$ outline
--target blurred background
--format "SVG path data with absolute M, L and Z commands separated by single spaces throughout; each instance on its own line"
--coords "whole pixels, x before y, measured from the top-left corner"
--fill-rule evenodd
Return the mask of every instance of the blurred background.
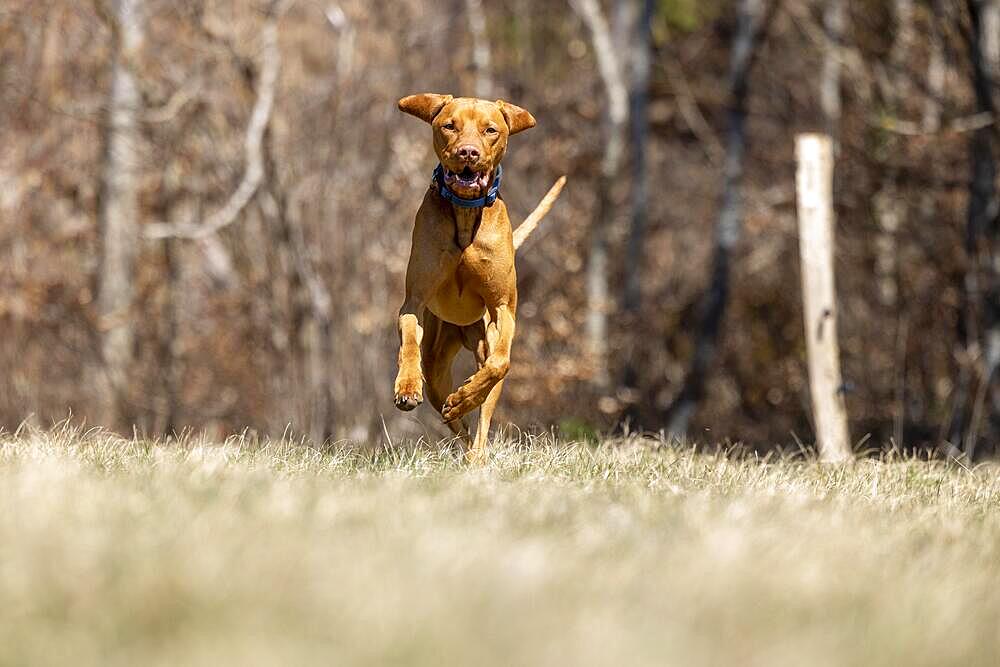
M 151 436 L 190 428 L 218 435 L 242 431 L 354 439 L 447 434 L 430 407 L 401 415 L 391 405 L 397 346 L 395 328 L 414 214 L 435 165 L 428 127 L 396 110 L 396 99 L 414 92 L 437 92 L 509 100 L 533 112 L 539 127 L 511 139 L 503 191 L 516 225 L 559 175 L 568 174 L 568 189 L 517 258 L 521 301 L 513 367 L 497 417 L 525 428 L 560 428 L 571 436 L 615 429 L 665 431 L 705 441 L 738 441 L 762 449 L 811 440 L 795 211 L 794 135 L 819 129 L 836 137 L 837 274 L 844 384 L 853 437 L 875 447 L 919 448 L 978 457 L 996 453 L 1000 429 L 1000 243 L 995 106 L 1000 97 L 1000 0 L 3 0 L 0 11 L 0 427 L 13 431 L 27 418 L 43 425 L 66 417 Z

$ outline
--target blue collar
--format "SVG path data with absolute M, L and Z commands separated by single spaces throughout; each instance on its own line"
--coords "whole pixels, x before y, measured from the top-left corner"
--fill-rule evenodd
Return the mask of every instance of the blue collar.
M 481 208 L 491 206 L 499 196 L 502 177 L 502 166 L 497 166 L 494 180 L 487 193 L 484 197 L 473 199 L 462 198 L 445 185 L 443 167 L 439 164 L 433 171 L 432 184 L 443 198 L 454 205 L 464 208 Z

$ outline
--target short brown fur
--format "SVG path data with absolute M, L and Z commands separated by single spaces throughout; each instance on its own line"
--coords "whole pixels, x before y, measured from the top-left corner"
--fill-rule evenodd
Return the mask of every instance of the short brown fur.
M 464 445 L 469 461 L 485 460 L 490 423 L 510 367 L 511 349 L 516 326 L 517 292 L 514 253 L 550 209 L 566 180 L 561 177 L 527 220 L 514 233 L 503 199 L 483 208 L 463 208 L 447 202 L 433 185 L 429 188 L 416 215 L 406 279 L 406 292 L 398 323 L 400 339 L 399 369 L 394 388 L 396 407 L 412 411 L 423 399 L 425 381 L 427 398 Z M 434 149 L 442 165 L 448 170 L 449 188 L 463 198 L 473 199 L 484 195 L 505 153 L 509 136 L 535 126 L 535 119 L 526 110 L 503 101 L 490 101 L 422 93 L 401 99 L 398 108 L 432 125 Z M 456 354 L 463 346 L 475 354 L 478 370 L 459 387 L 453 390 L 451 367 Z M 481 406 L 477 432 L 473 441 L 463 417 Z

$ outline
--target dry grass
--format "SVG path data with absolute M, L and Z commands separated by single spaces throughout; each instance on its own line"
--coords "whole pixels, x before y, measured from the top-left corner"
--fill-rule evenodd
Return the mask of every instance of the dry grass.
M 1000 479 L 997 470 L 909 460 L 867 461 L 842 469 L 796 460 L 757 460 L 626 441 L 593 448 L 541 440 L 502 443 L 486 468 L 466 468 L 444 453 L 419 448 L 379 454 L 349 449 L 322 451 L 286 443 L 143 443 L 63 429 L 0 439 L 0 665 L 297 665 L 310 664 L 427 665 L 994 665 L 1000 658 Z

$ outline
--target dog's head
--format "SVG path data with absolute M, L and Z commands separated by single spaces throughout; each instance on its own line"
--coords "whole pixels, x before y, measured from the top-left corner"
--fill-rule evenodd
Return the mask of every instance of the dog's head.
M 535 126 L 536 122 L 532 115 L 524 109 L 501 100 L 495 102 L 471 98 L 454 98 L 450 95 L 428 94 L 409 95 L 399 101 L 399 109 L 432 125 L 434 149 L 443 168 L 446 185 L 461 197 L 474 198 L 485 195 L 493 179 L 493 175 L 505 153 L 509 136 Z

